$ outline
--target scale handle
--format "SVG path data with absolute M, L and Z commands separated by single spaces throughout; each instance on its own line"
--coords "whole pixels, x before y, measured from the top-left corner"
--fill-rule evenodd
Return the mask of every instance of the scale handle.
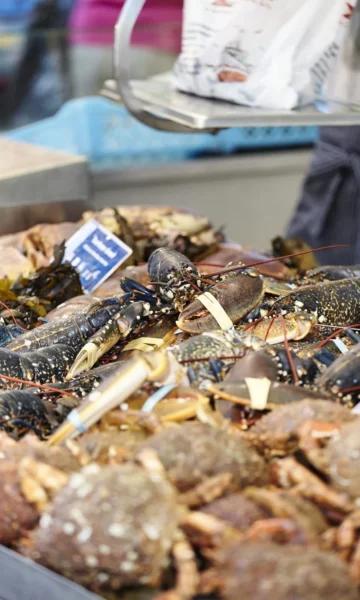
M 121 97 L 124 104 L 130 113 L 138 120 L 153 128 L 168 131 L 185 133 L 194 132 L 191 128 L 182 125 L 147 111 L 146 106 L 134 95 L 131 85 L 130 63 L 131 45 L 131 37 L 134 27 L 144 5 L 147 0 L 126 0 L 124 5 L 119 15 L 115 28 L 113 62 L 114 60 L 114 74 L 118 92 Z

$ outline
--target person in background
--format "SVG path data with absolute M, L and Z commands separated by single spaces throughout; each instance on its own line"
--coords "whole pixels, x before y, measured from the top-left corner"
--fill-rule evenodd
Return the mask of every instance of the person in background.
M 287 230 L 287 237 L 302 239 L 314 248 L 326 245 L 339 244 L 345 244 L 347 247 L 318 252 L 317 258 L 323 264 L 360 264 L 360 126 L 348 126 L 346 127 L 321 127 L 320 132 L 320 138 L 315 147 L 310 168 L 305 180 L 301 197 Z
M 6 58 L 11 67 L 4 71 L 0 93 L 0 125 L 5 128 L 15 127 L 53 115 L 69 97 L 66 28 L 66 23 L 74 0 L 5 0 L 0 6 L 0 31 L 9 33 L 8 38 L 14 41 L 3 50 L 3 62 L 0 61 L 0 81 L 1 77 L 2 64 L 6 64 Z M 13 47 L 17 48 L 15 53 Z
M 120 12 L 124 4 L 124 0 L 77 0 L 70 19 L 70 38 L 72 46 L 71 52 L 73 91 L 75 97 L 90 95 L 98 92 L 105 80 L 112 78 L 114 28 Z M 180 50 L 183 0 L 148 0 L 142 12 L 134 34 L 132 42 L 135 46 L 132 50 L 132 63 L 129 70 L 135 78 L 141 78 L 171 69 L 176 57 Z

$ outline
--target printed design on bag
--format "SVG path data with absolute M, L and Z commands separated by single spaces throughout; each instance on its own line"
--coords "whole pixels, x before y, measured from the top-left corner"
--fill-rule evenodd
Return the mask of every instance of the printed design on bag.
M 344 15 L 342 16 L 346 19 L 351 19 L 352 15 L 353 17 L 353 13 L 355 6 L 355 4 L 352 4 L 348 2 L 346 2 L 346 9 L 347 9 Z
M 273 4 L 274 4 L 279 1 L 277 0 L 242 0 L 243 2 L 247 2 L 258 5 L 259 6 L 263 8 L 267 8 L 271 9 L 273 8 Z
M 273 3 L 277 2 L 277 0 L 212 0 L 212 6 L 225 7 L 232 7 L 240 2 L 246 2 L 258 5 L 259 6 L 267 8 L 272 8 Z
M 221 70 L 218 74 L 218 79 L 219 81 L 228 83 L 235 82 L 245 82 L 247 79 L 247 75 L 244 74 L 244 73 L 232 70 Z
M 323 86 L 327 79 L 334 65 L 340 50 L 340 46 L 337 42 L 333 42 L 324 52 L 322 56 L 312 68 L 310 72 L 311 74 L 313 88 L 315 97 L 318 98 L 322 97 Z
M 332 72 L 336 65 L 337 60 L 342 48 L 344 37 L 349 27 L 349 23 L 353 15 L 354 9 L 356 5 L 356 0 L 352 0 L 352 2 L 345 2 L 346 9 L 341 18 L 339 24 L 339 28 L 337 38 L 323 53 L 319 60 L 314 65 L 311 70 L 311 76 L 314 93 L 316 99 L 323 99 L 326 95 L 330 95 L 327 86 Z
M 213 0 L 213 6 L 231 7 L 233 4 L 234 3 L 229 0 Z
M 242 46 L 241 42 L 238 40 L 226 45 L 226 46 L 221 54 L 220 60 L 220 64 L 217 71 L 217 76 L 219 81 L 227 83 L 238 82 L 245 82 L 248 78 L 253 66 L 249 61 L 249 54 Z

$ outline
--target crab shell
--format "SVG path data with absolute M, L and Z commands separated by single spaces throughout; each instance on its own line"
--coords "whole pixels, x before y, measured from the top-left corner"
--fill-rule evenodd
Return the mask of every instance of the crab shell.
M 216 283 L 209 291 L 216 298 L 230 318 L 235 324 L 253 309 L 262 299 L 264 291 L 263 281 L 261 277 L 243 274 L 238 274 Z M 178 327 L 184 331 L 193 334 L 201 333 L 207 331 L 219 329 L 219 325 L 215 319 L 207 310 L 199 300 L 195 298 L 181 314 L 177 323 Z
M 262 453 L 268 454 L 274 456 L 282 456 L 295 451 L 299 448 L 299 430 L 308 422 L 324 422 L 329 424 L 346 423 L 355 419 L 352 413 L 345 407 L 325 399 L 315 398 L 311 397 L 295 403 L 291 402 L 263 416 L 254 426 L 251 431 L 251 445 Z
M 270 344 L 276 344 L 281 343 L 285 340 L 290 340 L 299 341 L 305 338 L 310 332 L 315 319 L 312 316 L 305 313 L 288 313 L 285 317 L 279 316 L 273 319 L 264 319 L 257 323 L 251 331 L 252 334 Z
M 83 214 L 83 222 L 94 218 L 129 245 L 135 251 L 129 261 L 136 263 L 147 260 L 153 250 L 159 247 L 165 246 L 182 252 L 192 259 L 206 255 L 215 250 L 224 238 L 221 232 L 215 230 L 207 218 L 195 214 L 190 211 L 169 206 L 119 206 L 112 208 L 105 208 L 98 212 L 88 211 Z
M 305 549 L 300 546 L 290 544 L 282 545 L 266 542 L 257 542 L 241 541 L 222 546 L 216 554 L 216 572 L 218 579 L 218 584 L 223 600 L 236 600 L 240 598 L 258 600 L 267 600 L 271 598 L 278 600 L 288 600 L 292 599 L 303 600 L 319 600 L 325 598 L 329 600 L 356 600 L 358 596 L 357 588 L 351 580 L 346 566 L 340 558 L 330 552 L 326 552 L 310 547 Z
M 168 481 L 132 463 L 101 467 L 93 463 L 75 474 L 58 494 L 47 512 L 43 513 L 39 526 L 34 535 L 34 557 L 46 566 L 55 569 L 62 574 L 96 591 L 103 589 L 117 590 L 124 586 L 140 584 L 154 586 L 159 584 L 163 570 L 167 565 L 169 552 L 174 541 L 180 514 L 175 491 Z
M 334 433 L 330 438 L 329 442 L 318 454 L 319 462 L 312 461 L 315 467 L 320 468 L 328 476 L 333 487 L 338 491 L 344 493 L 348 497 L 355 501 L 356 505 L 359 506 L 360 492 L 360 474 L 358 465 L 360 450 L 360 418 L 358 417 L 349 422 L 342 422 L 340 427 L 334 429 Z
M 238 432 L 230 434 L 225 430 L 202 423 L 189 421 L 180 425 L 175 425 L 163 429 L 152 436 L 141 445 L 138 451 L 150 449 L 156 452 L 167 473 L 169 479 L 182 494 L 189 491 L 209 478 L 226 474 L 231 474 L 230 490 L 235 491 L 248 485 L 265 485 L 268 481 L 268 467 L 262 458 L 244 439 Z

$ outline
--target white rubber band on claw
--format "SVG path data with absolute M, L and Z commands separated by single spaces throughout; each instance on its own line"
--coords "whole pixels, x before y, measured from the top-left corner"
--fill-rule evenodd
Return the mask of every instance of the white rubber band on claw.
M 67 419 L 75 428 L 79 433 L 84 433 L 86 432 L 86 428 L 79 414 L 76 410 L 74 410 L 68 415 Z
M 249 392 L 250 398 L 251 408 L 255 410 L 265 410 L 267 405 L 271 385 L 271 381 L 267 378 L 245 378 L 245 382 L 247 386 Z
M 129 342 L 123 349 L 123 351 L 127 351 L 138 350 L 146 352 L 147 351 L 151 351 L 162 346 L 164 342 L 162 338 L 141 337 L 136 339 Z
M 148 413 L 152 412 L 155 407 L 161 400 L 165 398 L 167 394 L 177 387 L 175 383 L 171 383 L 163 386 L 157 390 L 150 396 L 148 398 L 145 402 L 142 408 L 142 412 Z
M 227 331 L 233 328 L 234 325 L 229 316 L 224 309 L 218 300 L 209 292 L 205 292 L 196 298 L 200 301 L 213 317 L 223 331 Z
M 349 349 L 340 338 L 336 338 L 332 340 L 333 343 L 342 354 L 348 353 Z

